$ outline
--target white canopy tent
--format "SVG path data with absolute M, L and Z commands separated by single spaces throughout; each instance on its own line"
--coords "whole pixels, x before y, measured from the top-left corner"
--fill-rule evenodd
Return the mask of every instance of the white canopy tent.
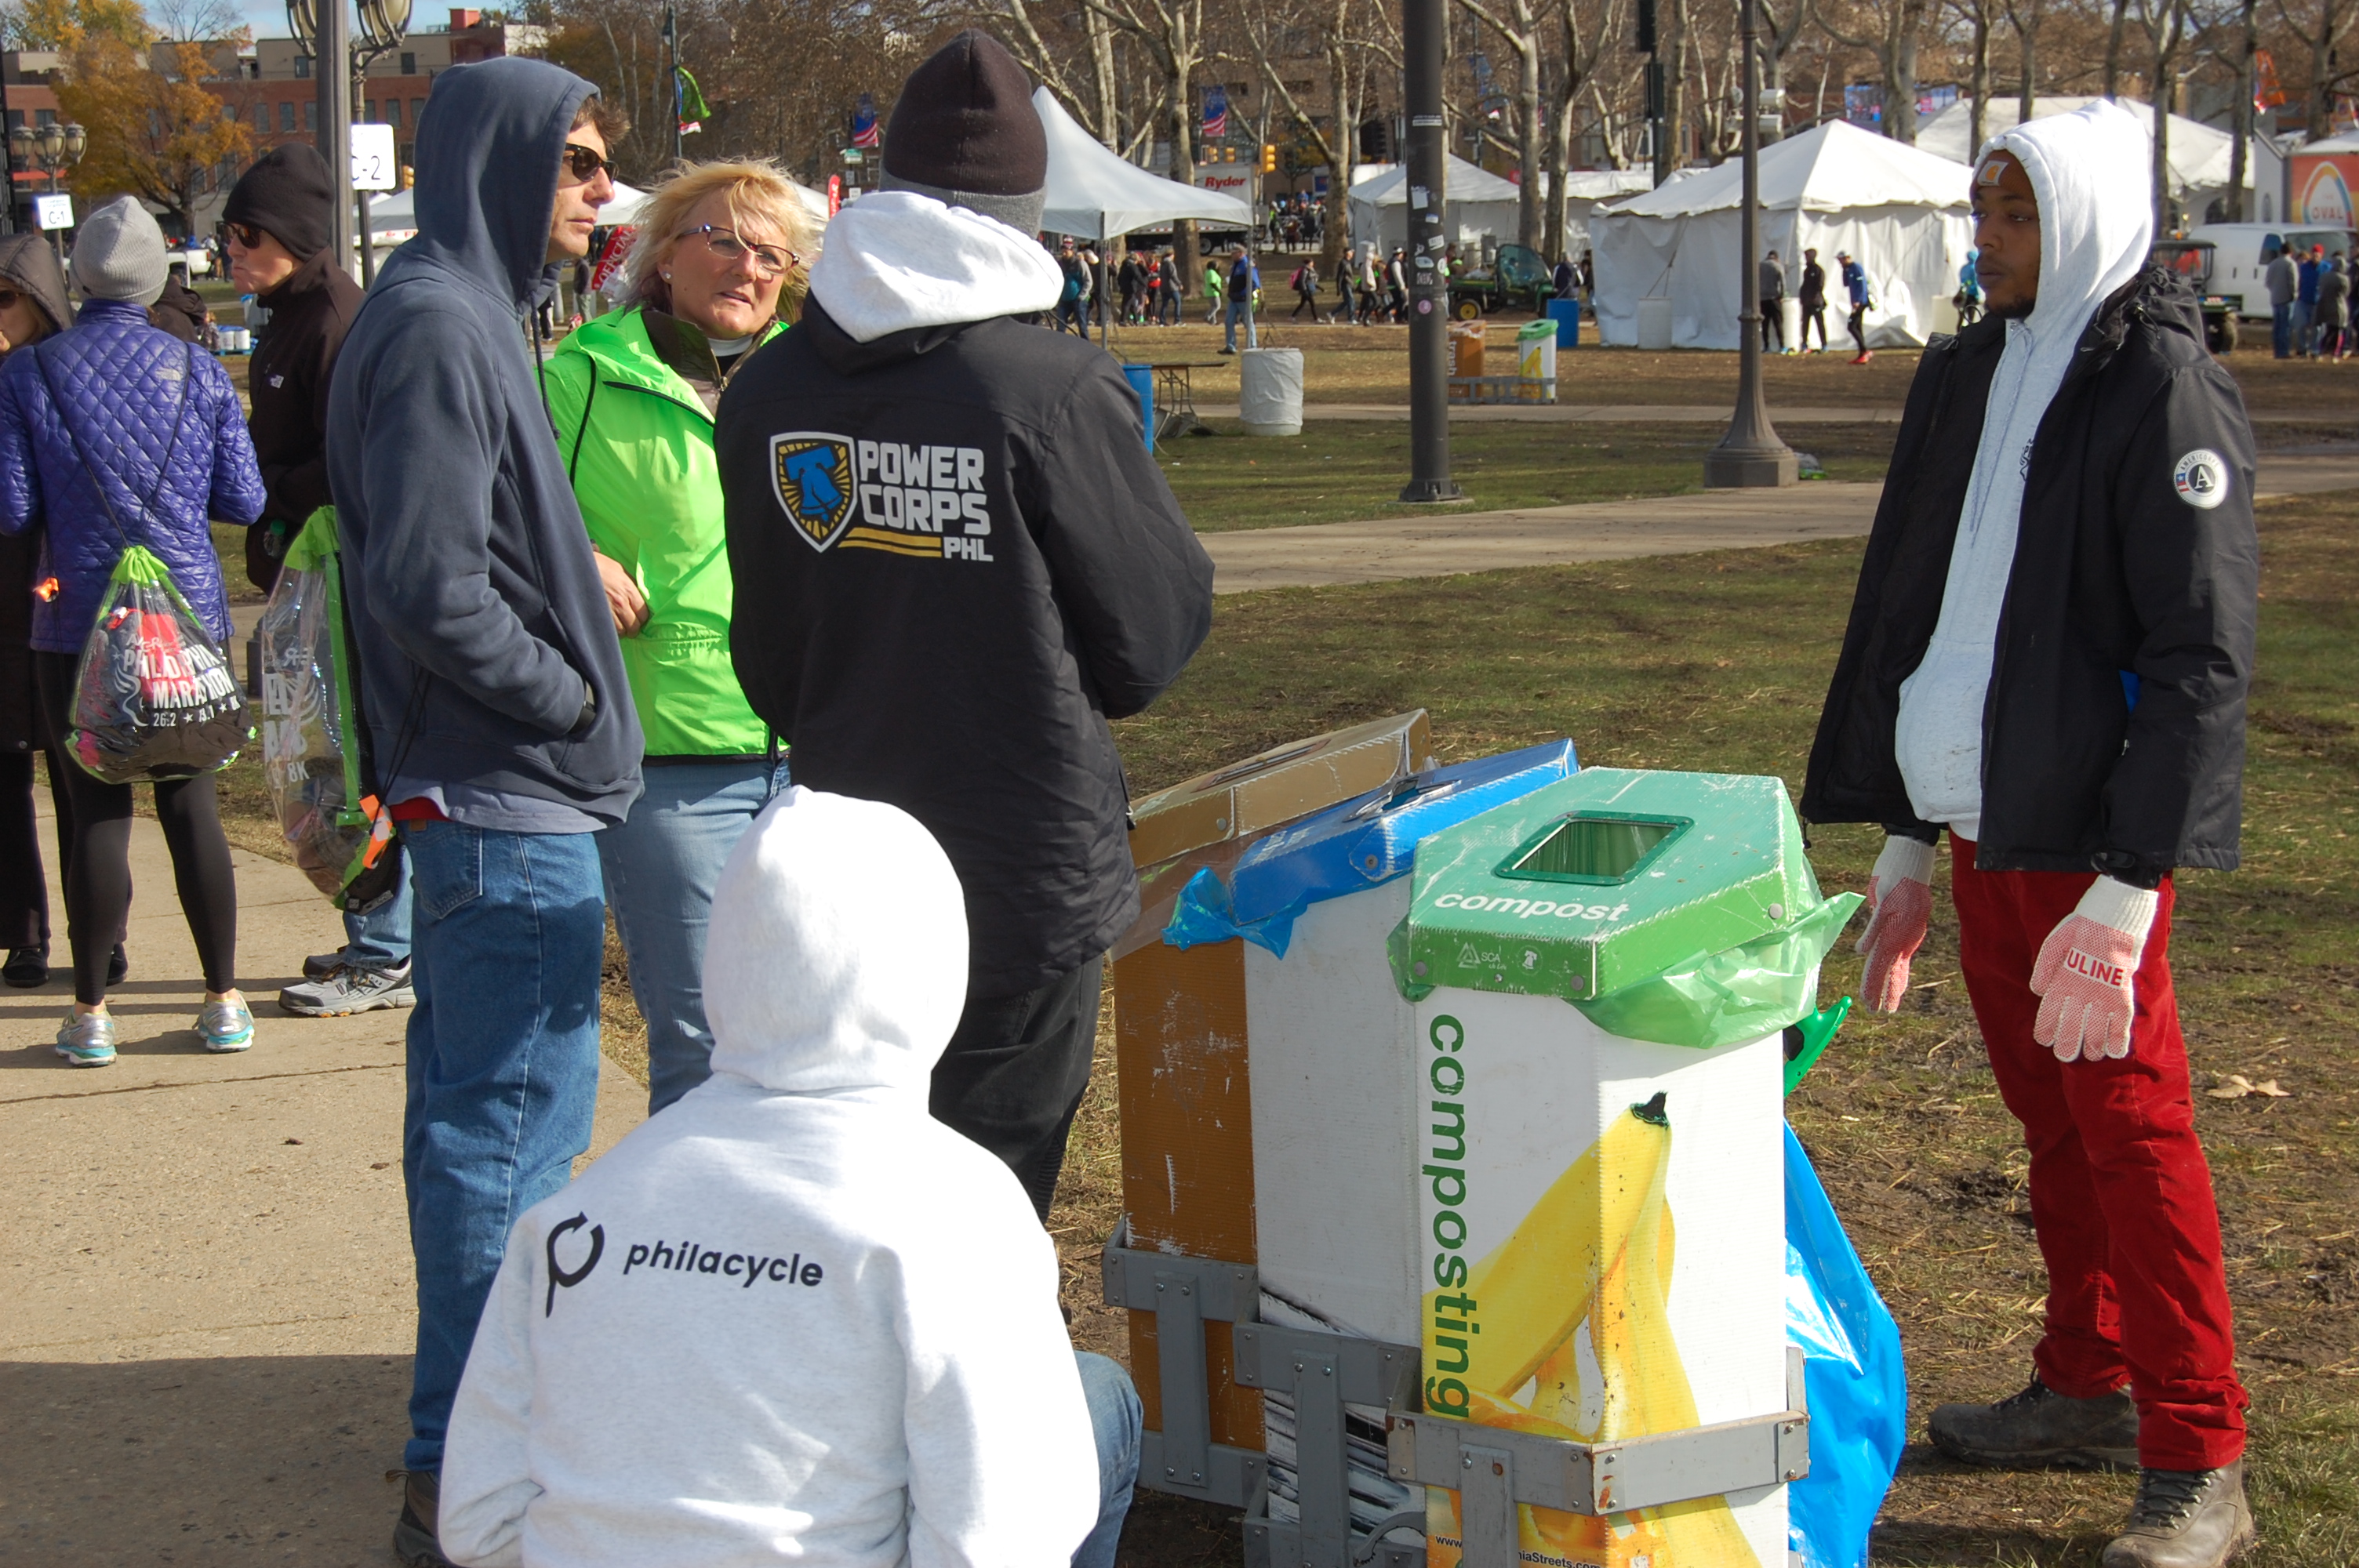
M 2234 140 L 2228 133 L 2174 113 L 2169 116 L 2168 166 L 2172 197 L 2199 217 L 2208 200 L 2228 189 Z M 1961 99 L 1928 120 L 1918 131 L 1918 146 L 1943 157 L 1970 164 L 1980 149 L 1967 145 L 1971 133 L 1972 100 Z M 2019 100 L 1994 98 L 1986 107 L 1984 129 L 1985 139 L 2019 124 Z M 2089 97 L 2043 96 L 2034 99 L 2034 119 L 2073 112 L 2096 100 Z M 2150 131 L 2153 113 L 2150 106 L 2129 100 L 2123 104 Z M 2245 187 L 2255 188 L 2254 168 L 2259 161 L 2257 140 L 2248 157 Z
M 1447 242 L 1463 246 L 1476 244 L 1484 233 L 1511 242 L 1518 231 L 1518 189 L 1515 184 L 1451 154 L 1446 168 L 1446 208 L 1444 231 Z M 1360 166 L 1347 200 L 1354 242 L 1377 244 L 1384 252 L 1408 245 L 1408 178 L 1406 164 Z
M 1839 323 L 1847 306 L 1834 255 L 1848 250 L 1867 272 L 1875 303 L 1865 322 L 1871 347 L 1919 346 L 1937 329 L 1937 308 L 1946 305 L 1971 243 L 1967 167 L 1836 121 L 1762 148 L 1759 157 L 1761 249 L 1777 252 L 1787 270 L 1788 296 L 1799 293 L 1802 251 L 1815 247 L 1827 274 L 1830 319 Z M 1609 346 L 1636 345 L 1639 300 L 1669 297 L 1673 347 L 1724 349 L 1739 346 L 1742 166 L 1734 159 L 1640 196 L 1601 207 L 1590 217 L 1600 341 Z
M 1252 211 L 1243 200 L 1158 177 L 1112 152 L 1077 124 L 1044 87 L 1037 90 L 1032 102 L 1047 133 L 1048 169 L 1043 231 L 1098 240 L 1165 225 L 1176 220 L 1196 220 L 1248 228 Z
M 1565 243 L 1567 254 L 1577 259 L 1584 248 L 1591 248 L 1590 222 L 1593 213 L 1600 206 L 1652 189 L 1654 184 L 1650 169 L 1569 171 L 1565 184 Z

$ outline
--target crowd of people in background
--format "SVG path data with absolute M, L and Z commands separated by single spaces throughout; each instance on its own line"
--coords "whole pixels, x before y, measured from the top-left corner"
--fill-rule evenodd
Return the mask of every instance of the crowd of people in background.
M 2346 253 L 2328 254 L 2322 243 L 2313 243 L 2307 252 L 2279 247 L 2269 258 L 2263 276 L 2272 312 L 2272 349 L 2277 359 L 2300 358 L 2339 362 L 2352 352 L 2354 297 L 2353 258 Z

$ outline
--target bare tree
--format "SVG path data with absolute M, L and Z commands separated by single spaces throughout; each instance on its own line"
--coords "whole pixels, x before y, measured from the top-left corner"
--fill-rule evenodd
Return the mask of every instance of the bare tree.
M 243 8 L 233 0 L 153 0 L 147 8 L 150 19 L 168 41 L 190 42 L 219 40 L 245 33 L 246 27 Z
M 2110 100 L 2118 98 L 2122 62 L 2130 0 L 2113 0 L 2104 65 L 2103 96 Z
M 2156 55 L 2150 96 L 2153 124 L 2151 173 L 2156 236 L 2169 232 L 2173 204 L 2170 199 L 2169 157 L 2169 120 L 2173 107 L 2176 60 L 2188 39 L 2190 19 L 2187 0 L 2160 0 L 2161 13 L 2142 16 L 2140 19 L 2151 38 Z
M 2250 144 L 2254 129 L 2256 92 L 2255 67 L 2257 47 L 2256 0 L 2241 0 L 2239 17 L 2236 101 L 2233 119 L 2230 184 L 2227 199 L 2227 217 L 2230 222 L 2244 222 L 2248 217 L 2245 194 L 2248 178 Z
M 2043 18 L 2043 0 L 2006 0 L 2006 10 L 2010 24 L 2017 35 L 2020 59 L 2020 80 L 2018 89 L 2018 123 L 2028 124 L 2036 115 L 2038 39 Z
M 1163 110 L 1170 151 L 1167 176 L 1182 184 L 1194 184 L 1196 99 L 1192 81 L 1195 70 L 1205 57 L 1204 0 L 1081 0 L 1083 8 L 1096 12 L 1114 29 L 1130 38 L 1147 57 L 1161 83 Z M 1174 223 L 1174 251 L 1183 281 L 1197 277 L 1197 234 L 1192 220 Z
M 1782 15 L 1773 0 L 1756 0 L 1762 28 L 1763 79 L 1761 102 L 1765 109 L 1775 107 L 1778 112 L 1778 127 L 1768 139 L 1774 141 L 1784 135 L 1786 59 L 1798 47 L 1812 16 L 1812 0 L 1794 0 L 1790 9 Z
M 1971 46 L 1968 92 L 1971 96 L 1969 132 L 1969 157 L 1977 155 L 1984 140 L 1990 87 L 1990 44 L 1998 0 L 1958 0 L 1958 9 L 1970 26 Z
M 1273 98 L 1329 171 L 1322 230 L 1321 262 L 1332 277 L 1350 251 L 1349 192 L 1352 169 L 1357 155 L 1356 135 L 1366 97 L 1366 71 L 1374 51 L 1360 33 L 1361 14 L 1369 8 L 1364 0 L 1315 0 L 1308 21 L 1319 38 L 1329 82 L 1331 112 L 1324 125 L 1309 111 L 1277 67 L 1277 41 L 1288 23 L 1301 24 L 1305 18 L 1249 4 L 1238 14 L 1250 49 Z
M 1567 192 L 1576 103 L 1584 93 L 1596 93 L 1601 63 L 1616 41 L 1624 21 L 1621 0 L 1598 0 L 1584 31 L 1582 14 L 1582 0 L 1557 0 L 1555 19 L 1558 26 L 1560 53 L 1556 60 L 1547 151 L 1547 203 L 1541 249 L 1545 257 L 1561 257 L 1567 251 L 1566 221 Z
M 2285 27 L 2306 47 L 2310 55 L 2309 134 L 2311 140 L 2322 139 L 2332 132 L 2332 104 L 2338 89 L 2359 76 L 2359 49 L 2345 54 L 2337 48 L 2353 26 L 2355 0 L 2310 0 L 2299 20 L 2295 5 L 2288 0 L 2277 0 L 2277 13 Z
M 1519 171 L 1517 241 L 1524 246 L 1537 248 L 1542 242 L 1542 155 L 1540 121 L 1543 0 L 1458 0 L 1461 5 L 1499 38 L 1510 51 L 1516 69 L 1514 88 L 1510 96 L 1514 127 L 1514 150 Z
M 1884 133 L 1888 137 L 1912 146 L 1916 139 L 1917 59 L 1927 12 L 1927 0 L 1885 0 L 1869 19 L 1877 25 L 1857 36 L 1847 35 L 1821 13 L 1819 25 L 1832 39 L 1845 47 L 1867 51 L 1878 65 L 1881 76 Z

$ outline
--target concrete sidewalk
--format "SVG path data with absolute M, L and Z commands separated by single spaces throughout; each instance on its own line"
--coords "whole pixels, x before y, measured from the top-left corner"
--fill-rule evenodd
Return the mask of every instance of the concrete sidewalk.
M 1723 491 L 1599 503 L 1488 512 L 1442 510 L 1373 521 L 1202 534 L 1200 537 L 1215 564 L 1216 593 L 1422 578 L 1536 566 L 1699 552 L 1866 535 L 1872 525 L 1882 485 L 1813 481 L 1780 490 Z M 2359 488 L 2359 453 L 2263 454 L 2258 477 L 2262 498 Z
M 319 1021 L 280 1015 L 272 999 L 310 953 L 342 942 L 334 910 L 294 869 L 238 850 L 241 985 L 256 1006 L 257 1041 L 247 1054 L 215 1057 L 201 1052 L 192 1031 L 202 986 L 156 823 L 135 819 L 131 978 L 110 996 L 121 1025 L 120 1060 L 108 1069 L 69 1069 L 49 1044 L 72 992 L 62 971 L 38 991 L 0 990 L 0 1564 L 385 1564 L 398 1496 L 382 1478 L 401 1458 L 414 1328 L 414 1284 L 399 1164 L 406 1010 Z M 644 1112 L 644 1089 L 610 1063 L 602 1079 L 593 1152 L 611 1146 Z M 64 917 L 52 882 L 53 959 L 65 964 Z

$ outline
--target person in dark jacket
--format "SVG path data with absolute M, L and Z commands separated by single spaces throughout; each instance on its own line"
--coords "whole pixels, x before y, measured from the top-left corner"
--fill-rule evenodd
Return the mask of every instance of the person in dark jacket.
M 1819 339 L 1819 351 L 1823 351 L 1829 347 L 1825 317 L 1827 276 L 1815 249 L 1805 249 L 1804 265 L 1797 294 L 1801 319 L 1798 351 L 1808 353 L 1811 329 L 1815 326 Z
M 162 295 L 148 308 L 149 323 L 185 343 L 202 344 L 210 313 L 201 297 L 189 287 L 184 264 L 171 264 Z
M 381 789 L 410 858 L 414 1007 L 408 1027 L 404 1168 L 419 1288 L 419 1327 L 397 1552 L 411 1565 L 440 1562 L 433 1533 L 443 1444 L 452 1399 L 510 1227 L 522 1211 L 564 1184 L 589 1140 L 596 1094 L 604 905 L 594 830 L 623 820 L 639 794 L 643 741 L 600 573 L 524 344 L 527 316 L 555 267 L 586 253 L 598 208 L 614 196 L 606 152 L 625 126 L 583 79 L 536 59 L 497 58 L 440 73 L 418 125 L 417 236 L 390 257 L 349 330 L 332 379 L 327 448 L 349 615 Z
M 1127 843 L 1125 780 L 1106 719 L 1142 711 L 1182 669 L 1210 627 L 1211 565 L 1143 443 L 1138 404 L 1107 355 L 1014 319 L 1053 305 L 1062 281 L 1056 263 L 1034 242 L 1046 176 L 1046 144 L 1022 69 L 995 41 L 969 31 L 919 67 L 904 88 L 884 139 L 885 188 L 832 221 L 799 326 L 749 362 L 723 398 L 716 432 L 735 600 L 731 630 L 734 666 L 752 707 L 791 748 L 798 783 L 902 806 L 940 839 L 962 881 L 973 940 L 966 1012 L 933 1077 L 933 1114 L 1000 1156 L 1017 1173 L 1045 1220 L 1090 1067 L 1104 952 L 1139 907 Z
M 39 848 L 34 787 L 34 757 L 49 745 L 37 689 L 29 639 L 42 544 L 39 535 L 0 535 L 0 982 L 24 989 L 47 982 L 51 933 L 47 886 Z M 54 335 L 73 320 L 64 277 L 44 235 L 24 233 L 0 236 L 0 357 Z M 49 778 L 62 881 L 71 837 L 71 806 L 60 773 Z
M 1766 351 L 1770 350 L 1773 335 L 1778 353 L 1786 351 L 1782 309 L 1785 294 L 1785 271 L 1777 251 L 1771 249 L 1758 265 L 1758 276 L 1761 346 Z
M 250 580 L 266 591 L 275 582 L 287 547 L 314 510 L 330 503 L 325 455 L 328 390 L 336 356 L 361 303 L 361 290 L 328 248 L 335 188 L 323 158 L 306 142 L 274 147 L 258 157 L 234 187 L 223 208 L 232 279 L 268 313 L 255 341 L 249 369 L 250 429 L 269 494 L 263 517 L 248 533 L 245 567 Z
M 334 362 L 363 296 L 328 246 L 335 190 L 324 159 L 307 143 L 291 143 L 265 152 L 239 179 L 223 206 L 231 277 L 267 312 L 249 364 L 250 430 L 268 495 L 262 516 L 246 533 L 245 567 L 250 580 L 266 590 L 275 584 L 288 546 L 314 511 L 330 503 L 325 450 L 329 393 Z M 336 951 L 306 958 L 304 978 L 278 992 L 280 1010 L 301 1016 L 336 1016 L 412 1005 L 409 885 L 405 862 L 388 899 L 365 914 L 344 914 L 345 944 Z
M 109 968 L 129 915 L 132 784 L 106 784 L 67 757 L 80 660 L 120 558 L 134 543 L 158 556 L 212 639 L 225 646 L 232 637 L 228 606 L 207 520 L 251 521 L 263 495 L 234 389 L 216 359 L 151 327 L 146 315 L 166 282 L 165 241 L 152 216 L 126 196 L 96 209 L 83 222 L 71 265 L 85 303 L 73 328 L 9 355 L 0 373 L 0 535 L 42 529 L 41 593 L 28 637 L 51 746 L 48 767 L 68 794 L 73 829 L 63 880 L 75 974 L 75 1005 L 57 1033 L 57 1052 L 76 1066 L 104 1066 L 115 1058 L 115 1022 L 106 1002 Z M 195 1032 L 208 1052 L 241 1052 L 253 1044 L 254 1020 L 235 982 L 236 891 L 211 773 L 153 784 L 154 801 L 205 984 Z
M 2147 147 L 2141 122 L 2104 101 L 2003 133 L 1975 170 L 1973 197 L 1986 319 L 1928 349 L 1912 388 L 1808 773 L 1801 811 L 1816 822 L 1879 822 L 1888 835 L 1871 883 L 1864 992 L 1871 1007 L 1896 1010 L 1930 917 L 1934 848 L 1947 827 L 1964 982 L 2006 1105 L 2026 1128 L 2032 1217 L 2048 1274 L 2044 1330 L 2027 1389 L 1995 1405 L 1942 1405 L 1930 1418 L 1932 1441 L 1956 1459 L 1999 1465 L 2137 1464 L 2143 1476 L 2129 1530 L 2104 1553 L 2105 1568 L 2202 1568 L 2225 1562 L 2252 1537 L 2243 1482 L 2244 1412 L 2212 1186 L 2195 1129 L 2168 953 L 2177 867 L 2233 869 L 2237 862 L 2245 700 L 2253 666 L 2258 555 L 2253 516 L 2254 443 L 2235 383 L 2206 351 L 2199 302 L 2168 269 L 2145 269 L 2151 225 L 2143 187 L 2117 178 Z

